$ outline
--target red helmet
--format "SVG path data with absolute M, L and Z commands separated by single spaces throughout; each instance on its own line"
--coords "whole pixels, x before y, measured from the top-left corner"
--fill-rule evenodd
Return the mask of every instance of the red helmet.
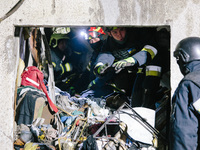
M 90 27 L 88 30 L 88 38 L 90 39 L 94 38 L 98 38 L 99 36 L 99 39 L 101 35 L 105 35 L 105 33 L 101 27 Z

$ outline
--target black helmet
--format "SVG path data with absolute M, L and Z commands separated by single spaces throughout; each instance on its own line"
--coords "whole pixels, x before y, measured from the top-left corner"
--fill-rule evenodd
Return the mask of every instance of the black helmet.
M 174 52 L 174 58 L 175 56 L 178 60 L 180 59 L 185 63 L 186 63 L 196 60 L 200 60 L 200 38 L 198 37 L 190 37 L 186 38 L 180 41 L 177 46 L 175 51 Z
M 189 68 L 187 66 L 188 63 L 196 60 L 200 60 L 200 38 L 198 37 L 189 37 L 180 41 L 176 47 L 176 50 L 174 52 L 174 57 L 176 57 L 177 61 L 178 64 L 182 74 L 185 75 L 190 72 Z

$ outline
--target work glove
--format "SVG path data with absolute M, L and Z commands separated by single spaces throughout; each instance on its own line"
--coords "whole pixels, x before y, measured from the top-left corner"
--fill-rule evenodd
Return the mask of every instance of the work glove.
M 96 67 L 95 71 L 96 69 L 96 74 L 100 75 L 104 74 L 106 70 L 109 66 L 107 62 L 106 64 L 102 65 L 101 65 L 97 67 Z
M 25 150 L 37 150 L 39 146 L 38 144 L 34 143 L 29 142 L 31 143 L 26 143 L 24 149 Z
M 129 57 L 127 58 L 116 62 L 111 66 L 115 68 L 115 73 L 119 73 L 120 71 L 126 67 L 134 66 L 135 64 L 136 63 L 134 58 L 133 57 Z

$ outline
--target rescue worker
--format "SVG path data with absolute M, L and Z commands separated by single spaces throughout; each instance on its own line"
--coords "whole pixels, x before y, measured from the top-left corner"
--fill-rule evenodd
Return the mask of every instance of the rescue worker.
M 108 33 L 108 37 L 103 45 L 101 52 L 98 56 L 95 64 L 94 71 L 97 76 L 98 77 L 89 84 L 90 90 L 83 94 L 83 96 L 92 95 L 95 97 L 105 96 L 113 92 L 113 87 L 121 92 L 125 93 L 129 97 L 131 92 L 133 83 L 135 78 L 135 74 L 138 66 L 141 66 L 150 61 L 154 58 L 158 51 L 151 45 L 147 43 L 143 43 L 144 40 L 141 40 L 142 36 L 139 36 L 138 29 L 129 28 L 121 27 L 108 27 L 104 30 Z
M 81 36 L 78 37 L 81 37 L 76 39 L 73 45 L 69 44 L 74 48 L 77 49 L 77 47 L 77 45 L 78 45 L 82 46 L 78 48 L 79 49 L 84 49 L 84 53 L 83 51 L 80 58 L 74 58 L 78 60 L 83 64 L 81 69 L 83 70 L 80 77 L 74 82 L 74 87 L 76 88 L 76 92 L 79 93 L 87 89 L 88 84 L 94 79 L 95 79 L 95 76 L 93 72 L 93 65 L 95 60 L 98 55 L 102 45 L 104 39 L 103 37 L 105 34 L 101 27 L 88 27 L 86 28 L 76 29 L 76 35 L 81 33 Z M 83 69 L 84 68 L 86 69 Z
M 102 28 L 103 27 L 89 27 L 88 32 L 88 39 L 87 39 L 91 46 L 93 50 L 92 54 L 91 55 L 90 61 L 87 67 L 87 69 L 88 69 L 90 73 L 89 78 L 90 82 L 95 79 L 95 75 L 93 71 L 94 67 L 94 64 L 99 53 L 100 53 L 103 43 L 103 42 L 106 38 L 106 35 Z
M 68 62 L 72 52 L 70 51 L 72 50 L 67 49 L 67 42 L 69 39 L 68 35 L 66 34 L 54 34 L 51 36 L 50 43 L 51 49 L 51 53 L 52 63 L 54 67 L 55 76 L 55 80 L 60 79 L 62 75 L 66 72 L 68 72 L 72 71 L 72 67 L 71 63 Z M 66 54 L 67 56 L 69 58 L 66 58 Z
M 165 91 L 170 88 L 169 85 L 169 79 L 164 82 L 161 82 L 162 80 L 163 75 L 168 73 L 170 69 L 170 50 L 169 52 L 170 44 L 170 36 L 169 27 L 167 26 L 160 26 L 162 27 L 152 28 L 145 28 L 143 31 L 146 36 L 151 36 L 151 38 L 155 38 L 155 42 L 154 45 L 158 52 L 154 59 L 148 64 L 144 67 L 143 68 L 139 68 L 140 70 L 137 74 L 137 79 L 134 85 L 132 93 L 132 106 L 134 107 L 138 107 L 142 106 L 148 108 L 155 109 L 155 103 L 161 99 L 164 94 Z
M 82 49 L 85 48 L 81 41 L 76 38 L 72 38 L 72 34 L 71 31 L 66 32 L 62 32 L 61 31 L 57 32 L 53 32 L 50 39 L 51 53 L 52 65 L 53 63 L 55 85 L 62 90 L 68 92 L 72 95 L 74 95 L 76 90 L 74 87 L 76 83 L 75 83 L 81 75 L 81 73 L 87 68 L 82 66 L 84 64 L 80 61 L 83 61 L 82 57 L 83 57 Z
M 174 56 L 179 66 L 180 70 L 184 77 L 180 82 L 172 98 L 172 107 L 170 121 L 169 146 L 170 150 L 194 150 L 199 149 L 199 142 L 198 144 L 199 137 L 199 133 L 200 101 L 200 46 L 200 37 L 187 37 L 182 40 L 178 43 L 174 52 Z

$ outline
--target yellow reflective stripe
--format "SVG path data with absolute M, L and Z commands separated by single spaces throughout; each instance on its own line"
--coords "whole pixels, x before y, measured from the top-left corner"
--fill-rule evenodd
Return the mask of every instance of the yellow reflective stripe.
M 88 64 L 86 68 L 89 72 L 90 70 L 90 66 Z
M 65 83 L 67 83 L 71 80 L 69 78 Z
M 150 53 L 152 60 L 155 56 L 155 55 L 151 49 L 143 48 L 142 51 L 148 51 L 146 52 Z
M 91 61 L 90 61 L 87 66 L 87 70 L 90 71 L 91 65 Z
M 88 89 L 89 88 L 96 84 L 95 80 L 94 80 L 88 85 Z
M 73 52 L 79 55 L 81 54 L 81 52 L 75 51 Z
M 196 110 L 196 111 L 200 112 L 200 99 L 197 100 L 197 101 L 193 103 L 193 105 Z
M 160 77 L 161 73 L 160 75 L 160 72 L 154 71 L 146 71 L 146 76 L 155 76 Z
M 53 67 L 55 68 L 56 67 L 56 63 L 52 62 Z
M 92 83 L 95 84 L 96 84 L 95 80 L 93 80 Z
M 97 28 L 93 31 L 97 31 L 97 32 L 102 28 L 100 27 Z
M 62 70 L 61 76 L 64 72 L 64 68 L 61 63 L 60 66 Z
M 101 62 L 100 62 L 98 63 L 97 63 L 93 70 L 94 75 L 96 75 L 95 70 L 95 68 L 100 67 L 98 66 L 105 65 Z
M 147 66 L 146 69 L 146 76 L 156 76 L 160 77 L 161 75 L 161 67 L 159 66 L 149 65 L 151 66 Z
M 72 70 L 69 63 L 66 63 L 65 66 L 67 72 L 71 71 Z
M 143 68 L 138 68 L 138 72 L 136 73 L 143 73 Z
M 157 51 L 154 47 L 149 45 L 145 45 L 145 47 L 141 50 L 144 51 L 148 51 L 146 52 L 150 53 L 152 60 L 154 58 L 157 53 Z

